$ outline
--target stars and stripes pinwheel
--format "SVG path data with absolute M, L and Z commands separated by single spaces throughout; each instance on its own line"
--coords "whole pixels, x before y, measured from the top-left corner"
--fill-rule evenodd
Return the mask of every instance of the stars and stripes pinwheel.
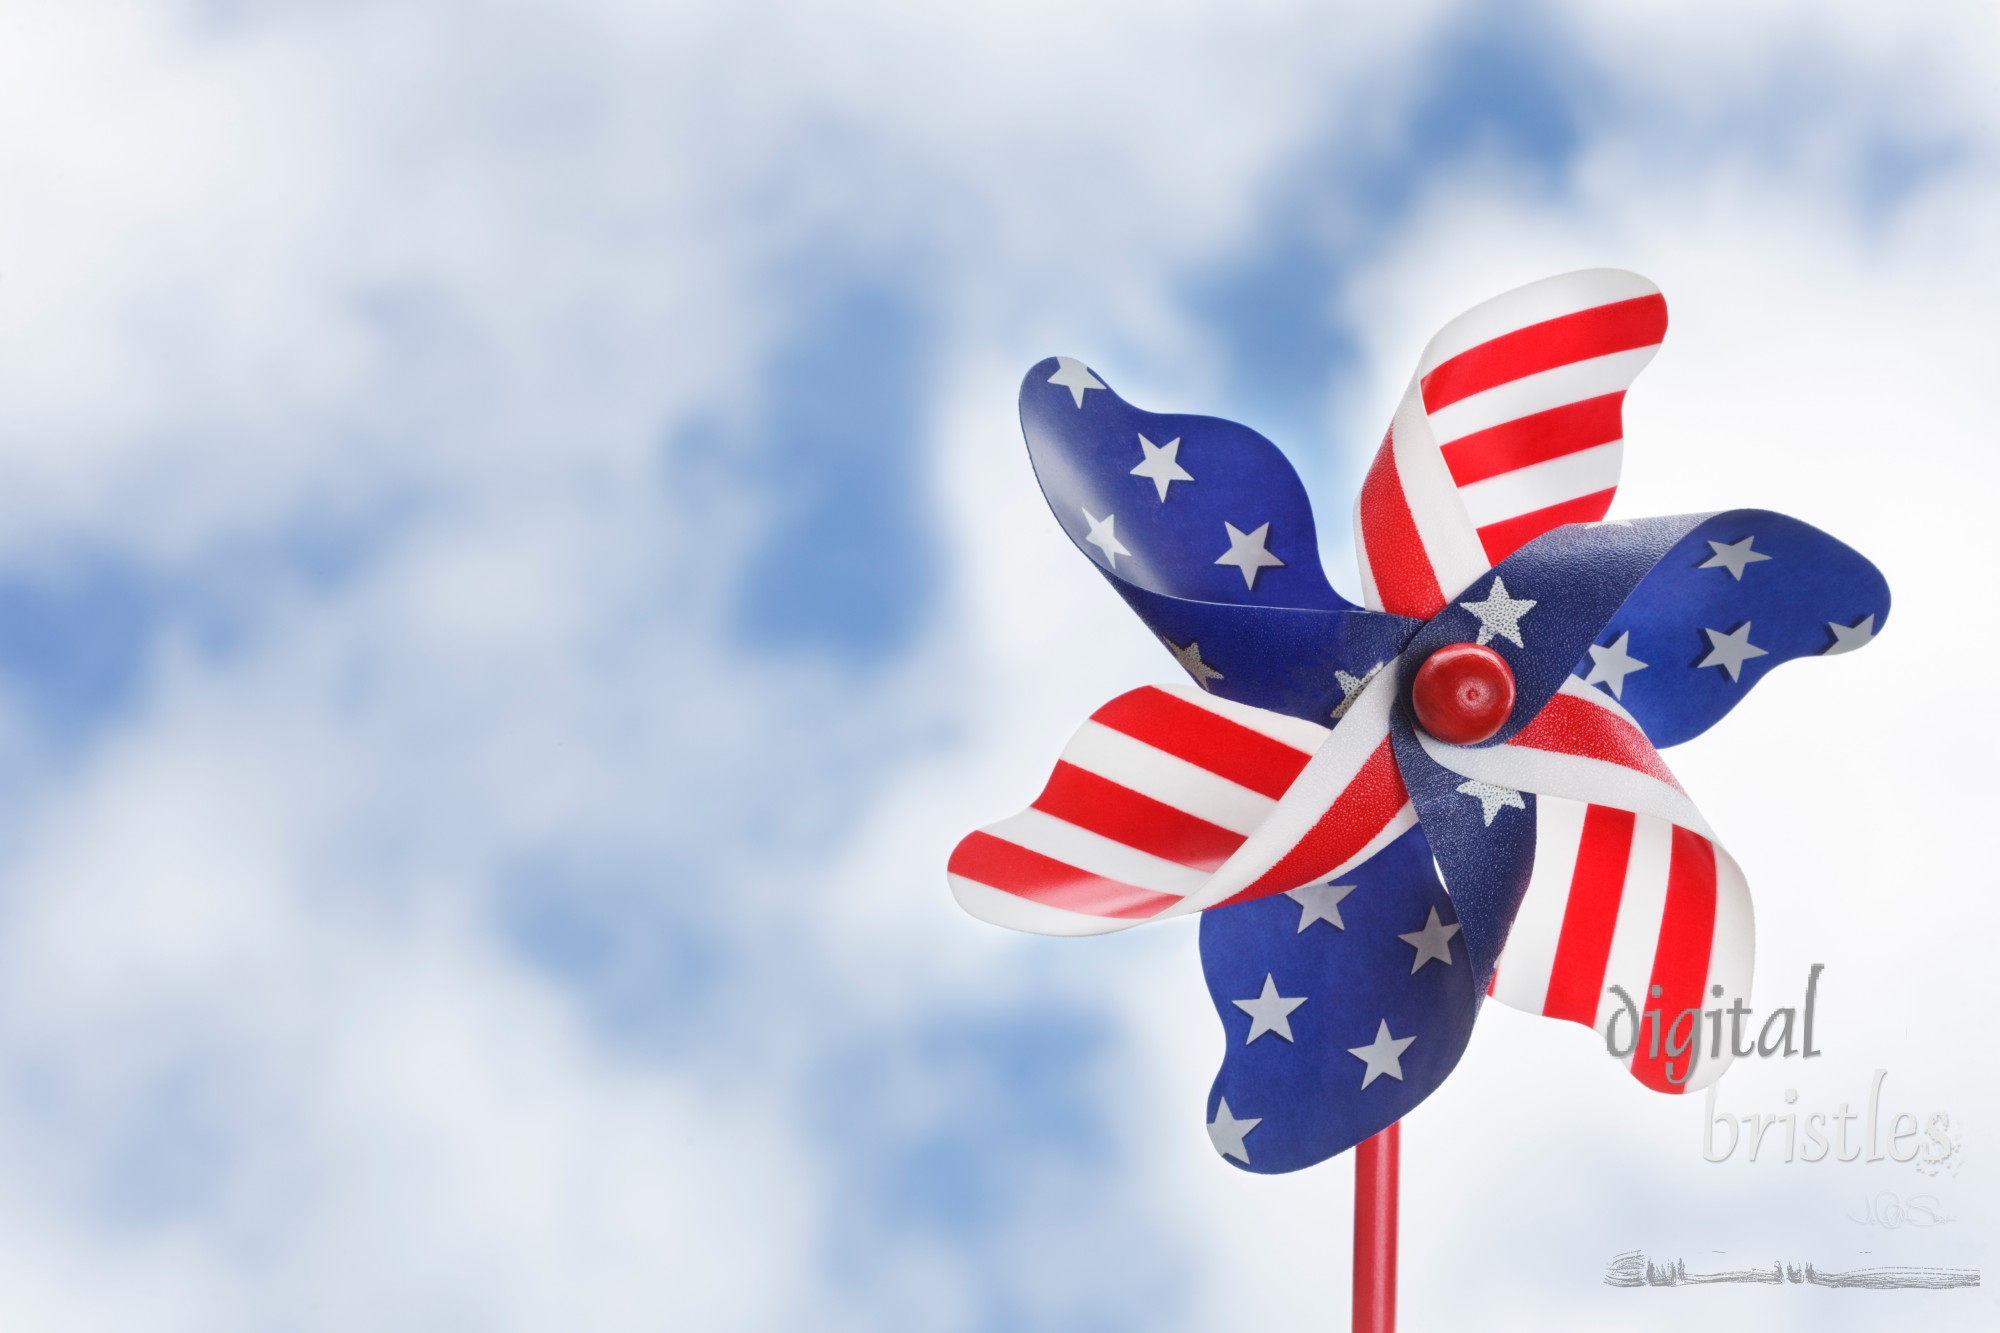
M 974 916 L 1015 929 L 1073 936 L 1201 911 L 1200 956 L 1228 1046 L 1207 1110 L 1213 1146 L 1239 1168 L 1281 1173 L 1319 1162 L 1390 1127 L 1440 1084 L 1461 1056 L 1483 997 L 1603 1031 L 1631 996 L 1659 1028 L 1749 993 L 1753 918 L 1745 878 L 1658 753 L 1707 730 L 1781 661 L 1849 652 L 1882 628 L 1890 605 L 1886 581 L 1863 556 L 1803 522 L 1761 509 L 1610 521 L 1623 447 L 1622 398 L 1664 337 L 1667 308 L 1651 282 L 1620 270 L 1590 270 L 1553 277 L 1488 301 L 1451 321 L 1428 345 L 1360 489 L 1355 520 L 1365 608 L 1338 596 L 1322 572 L 1310 503 L 1281 451 L 1249 428 L 1216 418 L 1145 413 L 1123 401 L 1082 361 L 1053 357 L 1028 372 L 1020 414 L 1037 478 L 1060 524 L 1187 672 L 1189 684 L 1134 689 L 1090 715 L 1030 808 L 961 840 L 947 868 L 954 895 Z M 1646 1087 L 1677 1094 L 1707 1086 L 1729 1061 L 1688 1031 L 1630 1042 L 1629 1071 Z

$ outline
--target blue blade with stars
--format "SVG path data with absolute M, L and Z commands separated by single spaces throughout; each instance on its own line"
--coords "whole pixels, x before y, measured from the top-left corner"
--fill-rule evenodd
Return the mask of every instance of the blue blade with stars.
M 1204 974 L 1225 1033 L 1225 1058 L 1209 1095 L 1208 1130 L 1216 1152 L 1240 1168 L 1259 1173 L 1282 1173 L 1313 1165 L 1383 1130 L 1431 1094 L 1452 1071 L 1467 1045 L 1481 998 L 1453 906 L 1433 872 L 1431 850 L 1422 828 L 1411 829 L 1363 865 L 1331 883 L 1208 911 L 1199 935 Z
M 1449 642 L 1480 641 L 1506 658 L 1518 691 L 1508 723 L 1484 745 L 1504 744 L 1531 722 L 1571 674 L 1607 692 L 1632 715 L 1656 746 L 1674 745 L 1712 727 L 1775 665 L 1801 657 L 1831 655 L 1863 645 L 1887 619 L 1890 594 L 1882 574 L 1861 554 L 1807 523 L 1771 511 L 1747 509 L 1559 527 L 1521 547 L 1421 627 L 1405 647 L 1405 696 L 1418 664 Z M 1514 616 L 1495 622 L 1483 609 L 1496 601 Z
M 1059 524 L 1200 686 L 1224 697 L 1325 723 L 1371 669 L 1394 656 L 1417 622 L 1355 607 L 1332 589 L 1321 567 L 1311 504 L 1294 470 L 1278 446 L 1246 426 L 1215 417 L 1145 412 L 1125 402 L 1080 360 L 1059 357 L 1042 360 L 1026 374 L 1020 392 L 1021 424 L 1038 481 Z
M 1575 673 L 1617 698 L 1657 747 L 1674 746 L 1699 735 L 1720 720 L 1775 666 L 1798 658 L 1837 655 L 1864 646 L 1886 624 L 1891 602 L 1885 577 L 1866 557 L 1815 527 L 1776 512 L 1736 509 L 1707 517 L 1657 561 L 1613 614 L 1574 667 Z

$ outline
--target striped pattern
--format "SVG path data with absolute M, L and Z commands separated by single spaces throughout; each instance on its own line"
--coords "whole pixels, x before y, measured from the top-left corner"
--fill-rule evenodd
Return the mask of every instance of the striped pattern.
M 1067 745 L 1045 789 L 1026 811 L 966 836 L 952 854 L 947 870 L 956 898 L 972 914 L 1001 925 L 1042 934 L 1091 934 L 1301 887 L 1360 863 L 1413 824 L 1415 816 L 1389 746 L 1387 722 L 1394 671 L 1370 683 L 1337 730 L 1221 700 L 1190 686 L 1142 688 L 1098 708 Z
M 1371 607 L 1417 617 L 1433 616 L 1454 595 L 1526 542 L 1560 524 L 1603 518 L 1617 489 L 1622 453 L 1622 405 L 1625 392 L 1656 351 L 1667 327 L 1664 299 L 1647 279 L 1619 270 L 1588 270 L 1544 280 L 1489 301 L 1452 321 L 1430 343 L 1361 488 L 1356 524 L 1366 600 Z
M 1522 1010 L 1588 1025 L 1603 1036 L 1616 1019 L 1612 1034 L 1634 1076 L 1650 1088 L 1675 1094 L 1702 1089 L 1719 1077 L 1731 1060 L 1726 1023 L 1718 1056 L 1711 1019 L 1699 1016 L 1749 994 L 1755 926 L 1747 887 L 1733 859 L 1708 837 L 1663 819 L 1609 806 L 1544 796 L 1537 800 L 1537 845 L 1532 877 L 1500 958 L 1492 989 L 1493 997 Z M 1636 1041 L 1630 1013 L 1609 987 L 1619 985 L 1642 1011 Z M 1686 1044 L 1691 1037 L 1698 1047 L 1691 1072 Z
M 1606 694 L 1571 675 L 1536 718 L 1505 745 L 1463 748 L 1444 744 L 1419 730 L 1417 736 L 1427 753 L 1444 767 L 1462 776 L 1544 796 L 1599 803 L 1662 819 L 1710 837 L 1706 822 L 1631 715 Z
M 1672 1093 L 1707 1087 L 1729 1063 L 1728 1051 L 1712 1056 L 1707 1019 L 1671 1026 L 1684 1011 L 1709 1009 L 1749 994 L 1754 928 L 1748 891 L 1741 874 L 1634 720 L 1609 696 L 1572 676 L 1531 723 L 1506 744 L 1479 749 L 1446 746 L 1422 737 L 1428 754 L 1456 773 L 1537 794 L 1535 856 L 1530 884 L 1508 934 L 1492 986 L 1493 997 L 1521 1009 L 1590 1026 L 1601 1034 L 1618 1015 L 1617 1044 L 1634 1046 L 1627 1067 L 1645 1086 Z M 1670 1058 L 1668 1045 L 1687 1039 L 1691 1026 L 1701 1026 L 1701 1053 L 1690 1075 L 1687 1057 Z M 1607 988 L 1616 984 L 1641 1008 L 1644 1025 L 1635 1045 L 1623 1005 Z M 1708 995 L 1714 984 L 1725 988 L 1720 1002 Z

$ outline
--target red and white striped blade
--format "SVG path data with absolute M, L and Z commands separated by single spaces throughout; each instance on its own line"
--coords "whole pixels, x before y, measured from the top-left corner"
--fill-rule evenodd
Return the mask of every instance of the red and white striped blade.
M 1334 729 L 1213 697 L 1193 686 L 1147 687 L 1120 696 L 1093 713 L 1065 748 L 1044 791 L 1026 811 L 970 834 L 954 850 L 947 869 L 954 896 L 969 913 L 1008 928 L 1055 936 L 1106 933 L 1151 920 L 1303 887 L 1359 865 L 1410 827 L 1416 819 L 1389 746 L 1388 719 L 1395 674 L 1393 665 L 1377 675 Z
M 1532 877 L 1499 961 L 1491 995 L 1514 1008 L 1586 1025 L 1608 1040 L 1633 1075 L 1650 1088 L 1677 1094 L 1702 1089 L 1718 1079 L 1733 1057 L 1727 1023 L 1703 1016 L 1748 996 L 1754 955 L 1754 919 L 1747 885 L 1731 856 L 1709 838 L 1656 816 L 1556 797 L 1537 796 L 1536 856 Z
M 1651 1089 L 1676 1093 L 1699 1090 L 1717 1079 L 1732 1059 L 1725 1026 L 1703 1016 L 1749 995 L 1754 954 L 1754 916 L 1745 879 L 1630 715 L 1609 697 L 1572 677 L 1539 716 L 1504 746 L 1455 748 L 1422 736 L 1426 753 L 1462 776 L 1536 794 L 1536 847 L 1531 879 L 1498 962 L 1491 996 L 1518 1009 L 1584 1024 L 1611 1038 L 1633 1075 Z
M 1603 518 L 1618 484 L 1623 445 L 1622 406 L 1626 391 L 1657 350 L 1667 327 L 1665 301 L 1650 281 L 1629 272 L 1598 268 L 1552 277 L 1493 299 L 1453 319 L 1429 344 L 1363 485 L 1357 505 L 1356 533 L 1367 605 L 1414 617 L 1427 617 L 1516 549 L 1554 526 Z

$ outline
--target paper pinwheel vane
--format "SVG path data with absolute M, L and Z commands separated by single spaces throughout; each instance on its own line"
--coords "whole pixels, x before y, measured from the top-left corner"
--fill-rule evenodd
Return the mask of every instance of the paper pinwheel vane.
M 1090 715 L 1030 808 L 961 840 L 947 868 L 956 899 L 978 918 L 1034 933 L 1086 935 L 1201 911 L 1200 956 L 1227 1046 L 1206 1114 L 1215 1150 L 1247 1171 L 1281 1173 L 1317 1163 L 1388 1128 L 1439 1086 L 1461 1057 L 1483 998 L 1602 1030 L 1620 1009 L 1612 985 L 1671 1018 L 1749 994 L 1753 916 L 1744 877 L 1658 753 L 1712 727 L 1779 662 L 1859 648 L 1886 623 L 1889 589 L 1866 558 L 1809 525 L 1767 510 L 1606 520 L 1621 469 L 1623 395 L 1663 340 L 1667 308 L 1654 285 L 1626 271 L 1588 270 L 1545 280 L 1476 306 L 1429 343 L 1359 492 L 1356 525 L 1365 608 L 1344 601 L 1322 574 L 1312 513 L 1299 479 L 1276 446 L 1246 427 L 1216 418 L 1146 413 L 1126 403 L 1083 361 L 1055 357 L 1032 368 L 1020 389 L 1021 419 L 1038 481 L 1065 531 L 1179 662 L 1190 683 L 1132 690 Z M 1635 1042 L 1629 1070 L 1646 1087 L 1677 1094 L 1705 1087 L 1726 1066 L 1691 1042 Z

